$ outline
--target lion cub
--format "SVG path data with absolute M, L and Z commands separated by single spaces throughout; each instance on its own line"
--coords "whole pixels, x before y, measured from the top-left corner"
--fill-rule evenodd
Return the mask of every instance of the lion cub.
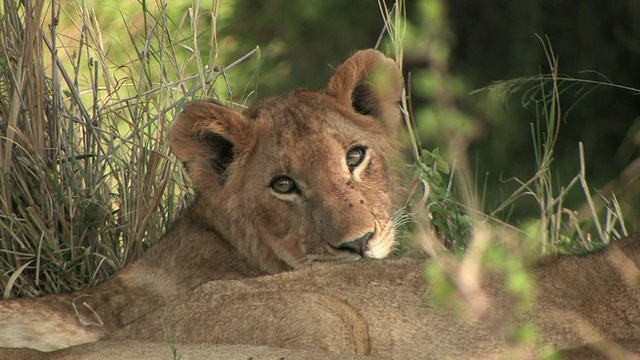
M 366 258 L 384 258 L 391 252 L 394 242 L 394 215 L 399 205 L 398 177 L 392 163 L 399 147 L 394 137 L 403 122 L 399 104 L 403 86 L 400 72 L 395 63 L 376 50 L 364 50 L 356 53 L 339 66 L 323 91 L 299 90 L 260 102 L 241 114 L 216 102 L 195 102 L 185 106 L 170 128 L 169 139 L 176 157 L 185 164 L 196 190 L 196 197 L 166 235 L 137 261 L 97 287 L 71 294 L 0 302 L 0 347 L 26 347 L 43 350 L 51 350 L 98 340 L 112 331 L 132 322 L 167 301 L 211 280 L 246 278 L 301 268 L 317 262 L 351 262 Z

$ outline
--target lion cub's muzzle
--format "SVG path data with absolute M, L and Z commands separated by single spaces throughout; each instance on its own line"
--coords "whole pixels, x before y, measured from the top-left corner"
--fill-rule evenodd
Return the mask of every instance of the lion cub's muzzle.
M 367 232 L 367 233 L 355 239 L 350 241 L 348 240 L 339 244 L 330 244 L 331 248 L 336 251 L 336 256 L 334 260 L 348 262 L 352 261 L 356 261 L 360 259 L 365 257 L 365 252 L 367 249 L 370 240 L 374 234 L 373 232 Z
M 369 240 L 373 236 L 373 232 L 369 232 L 364 235 L 351 242 L 346 242 L 339 245 L 336 249 L 339 250 L 345 250 L 358 255 L 364 258 L 364 252 L 367 248 Z

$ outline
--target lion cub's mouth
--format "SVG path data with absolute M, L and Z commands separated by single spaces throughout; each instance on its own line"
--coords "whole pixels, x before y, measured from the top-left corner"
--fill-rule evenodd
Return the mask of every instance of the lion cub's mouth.
M 336 250 L 349 252 L 361 256 L 359 257 L 364 257 L 365 250 L 368 248 L 368 244 L 369 240 L 373 237 L 374 233 L 373 232 L 369 232 L 353 241 L 343 243 L 336 247 L 332 245 Z
M 320 251 L 308 253 L 304 262 L 308 264 L 315 262 L 331 262 L 344 263 L 355 262 L 365 258 L 370 259 L 384 259 L 392 253 L 395 243 L 395 236 L 393 222 L 390 220 L 386 222 L 376 222 L 375 228 L 352 241 L 337 242 L 325 241 Z
M 331 262 L 344 263 L 355 262 L 361 260 L 364 256 L 352 252 L 348 250 L 338 250 L 334 248 L 334 250 L 330 250 L 328 254 L 316 255 L 310 255 L 311 261 L 326 262 Z
M 357 261 L 365 257 L 365 252 L 368 248 L 369 241 L 373 236 L 375 232 L 371 231 L 353 240 L 344 242 L 336 245 L 329 243 L 329 252 L 333 257 L 332 261 L 345 262 L 350 262 Z
M 392 252 L 394 241 L 394 236 L 392 227 L 382 227 L 387 231 L 382 231 L 378 233 L 369 232 L 355 240 L 346 242 L 336 245 L 329 243 L 326 249 L 327 253 L 323 254 L 316 254 L 312 256 L 312 261 L 324 261 L 337 262 L 341 263 L 358 261 L 364 258 L 368 258 L 381 259 L 386 257 Z
M 323 253 L 313 253 L 308 255 L 306 258 L 314 262 L 336 262 L 341 263 L 354 262 L 360 260 L 366 256 L 368 238 L 366 239 L 359 238 L 356 241 L 335 245 L 328 243 Z M 368 236 L 370 239 L 371 235 Z

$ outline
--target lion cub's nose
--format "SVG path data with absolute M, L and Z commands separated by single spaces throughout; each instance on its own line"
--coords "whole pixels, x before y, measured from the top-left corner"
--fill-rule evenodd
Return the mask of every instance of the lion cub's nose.
M 368 242 L 373 235 L 373 232 L 369 232 L 355 240 L 350 242 L 346 242 L 342 244 L 338 247 L 338 250 L 346 250 L 354 253 L 364 257 L 364 251 L 366 250 Z

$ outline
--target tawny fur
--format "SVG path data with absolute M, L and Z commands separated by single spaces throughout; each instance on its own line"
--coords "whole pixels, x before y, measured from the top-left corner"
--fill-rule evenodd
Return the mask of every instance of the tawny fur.
M 202 359 L 234 359 L 259 358 L 274 351 L 261 346 L 303 350 L 288 356 L 298 359 L 348 358 L 354 354 L 386 359 L 470 359 L 539 358 L 542 345 L 552 345 L 568 359 L 636 359 L 640 350 L 640 311 L 638 299 L 640 291 L 640 234 L 618 241 L 602 252 L 585 256 L 560 256 L 540 260 L 528 268 L 535 280 L 537 297 L 530 303 L 527 311 L 514 316 L 515 300 L 509 296 L 502 277 L 488 274 L 483 278 L 482 289 L 490 298 L 489 313 L 479 319 L 466 318 L 443 305 L 433 305 L 429 300 L 431 288 L 422 275 L 428 262 L 406 258 L 364 261 L 350 264 L 321 264 L 299 271 L 248 279 L 209 282 L 189 292 L 186 300 L 174 301 L 110 335 L 108 340 L 47 354 L 53 359 L 93 359 L 108 353 L 131 358 L 151 358 L 172 343 L 180 351 L 199 359 L 198 345 L 211 344 Z M 525 324 L 535 324 L 540 336 L 537 343 L 515 348 L 508 329 Z M 237 352 L 219 353 L 221 345 L 238 345 Z M 144 349 L 146 355 L 136 356 Z
M 609 339 L 635 339 L 640 344 L 640 235 L 618 241 L 603 252 L 586 256 L 561 256 L 540 260 L 528 269 L 535 279 L 537 295 L 529 311 L 514 317 L 515 300 L 509 296 L 501 276 L 486 275 L 482 289 L 490 297 L 490 311 L 479 320 L 464 319 L 454 312 L 426 302 L 430 289 L 423 276 L 426 262 L 409 259 L 393 259 L 352 264 L 324 266 L 273 276 L 235 281 L 210 282 L 192 291 L 188 301 L 172 304 L 113 334 L 111 339 L 135 339 L 161 341 L 168 335 L 178 343 L 253 344 L 298 349 L 309 349 L 385 358 L 406 359 L 418 353 L 421 359 L 441 359 L 451 357 L 462 359 L 504 357 L 510 349 L 509 329 L 530 322 L 540 331 L 540 344 L 551 344 L 557 349 L 568 349 Z M 536 346 L 523 349 L 525 354 L 537 354 Z M 631 276 L 627 277 L 619 270 L 621 261 Z
M 375 50 L 365 50 L 356 53 L 338 68 L 324 91 L 300 90 L 264 101 L 240 113 L 214 102 L 197 102 L 186 105 L 170 128 L 169 136 L 173 152 L 186 166 L 196 190 L 195 199 L 163 238 L 134 263 L 103 284 L 79 293 L 0 302 L 0 346 L 51 350 L 97 340 L 112 331 L 128 324 L 167 301 L 211 280 L 240 279 L 301 268 L 318 261 L 356 261 L 363 257 L 384 258 L 390 253 L 394 240 L 393 215 L 398 206 L 398 176 L 391 168 L 391 160 L 399 149 L 393 137 L 402 124 L 398 103 L 402 92 L 401 74 L 394 62 Z M 270 185 L 277 176 L 287 176 L 296 182 L 296 192 L 279 194 Z M 362 163 L 349 167 L 346 154 L 354 148 L 364 149 Z M 361 239 L 369 239 L 363 249 L 352 250 L 340 246 Z

